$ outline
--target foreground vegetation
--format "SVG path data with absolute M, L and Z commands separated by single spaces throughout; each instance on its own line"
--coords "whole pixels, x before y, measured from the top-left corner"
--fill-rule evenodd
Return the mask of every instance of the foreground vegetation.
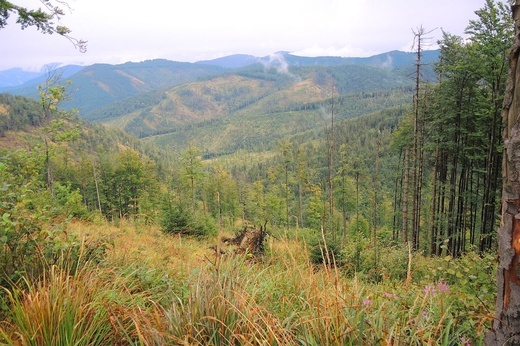
M 188 175 L 175 181 L 181 187 L 173 191 L 157 185 L 148 185 L 150 175 L 131 148 L 112 155 L 126 159 L 115 163 L 112 179 L 101 179 L 94 165 L 86 165 L 91 178 L 97 181 L 100 197 L 96 197 L 95 181 L 91 189 L 94 202 L 99 198 L 102 208 L 88 208 L 86 195 L 66 182 L 63 168 L 72 167 L 72 160 L 51 161 L 58 165 L 47 166 L 45 146 L 29 150 L 7 151 L 0 158 L 0 208 L 1 320 L 0 343 L 11 345 L 127 344 L 216 345 L 240 344 L 244 345 L 429 344 L 479 344 L 493 316 L 495 259 L 493 254 L 467 252 L 458 258 L 445 255 L 428 259 L 393 240 L 391 229 L 379 229 L 375 242 L 365 234 L 367 226 L 349 229 L 343 237 L 322 236 L 319 227 L 303 228 L 297 224 L 286 227 L 269 225 L 270 233 L 264 256 L 255 258 L 249 254 L 235 256 L 226 249 L 227 255 L 216 256 L 212 247 L 222 234 L 231 235 L 242 221 L 226 213 L 226 194 L 219 199 L 221 212 L 214 220 L 210 203 L 206 204 L 207 215 L 193 207 L 198 204 Z M 210 191 L 230 191 L 229 176 L 223 170 L 215 172 Z M 73 145 L 50 153 L 51 158 L 72 158 Z M 275 210 L 281 206 L 259 198 L 260 210 Z M 159 200 L 167 196 L 162 212 L 150 202 Z M 132 193 L 138 193 L 147 199 L 133 199 Z M 145 194 L 152 187 L 155 195 Z
M 381 255 L 382 270 L 386 280 L 377 282 L 364 265 L 357 274 L 349 269 L 352 264 L 347 260 L 340 266 L 314 265 L 309 260 L 309 245 L 305 243 L 306 231 L 269 238 L 265 255 L 257 260 L 248 255 L 216 255 L 209 247 L 216 239 L 202 241 L 184 237 L 164 235 L 157 227 L 146 226 L 139 222 L 114 224 L 73 222 L 66 226 L 67 234 L 77 233 L 82 240 L 77 246 L 81 260 L 72 261 L 71 251 L 62 251 L 62 261 L 46 266 L 38 277 L 30 279 L 26 276 L 3 294 L 5 321 L 1 323 L 0 340 L 9 345 L 127 344 L 156 345 L 162 344 L 181 345 L 332 345 L 387 344 L 458 345 L 479 344 L 492 318 L 494 261 L 488 256 L 481 257 L 471 254 L 459 259 L 441 258 L 427 259 L 414 255 L 408 268 L 408 250 L 400 248 L 390 248 Z M 100 262 L 99 253 L 90 259 L 89 242 L 111 243 Z

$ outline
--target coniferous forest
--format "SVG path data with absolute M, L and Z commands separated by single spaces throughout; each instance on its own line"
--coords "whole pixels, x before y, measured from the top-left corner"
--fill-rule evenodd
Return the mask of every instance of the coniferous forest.
M 435 63 L 427 60 L 428 31 L 419 26 L 414 32 L 413 63 L 393 71 L 361 65 L 291 66 L 287 72 L 259 65 L 232 70 L 198 67 L 192 76 L 168 77 L 168 85 L 157 85 L 154 90 L 124 90 L 120 98 L 76 110 L 72 85 L 51 75 L 38 88 L 37 98 L 3 93 L 0 100 L 0 344 L 17 345 L 482 345 L 495 316 L 497 237 L 501 208 L 503 137 L 502 111 L 514 28 L 509 6 L 501 2 L 488 0 L 466 27 L 466 39 L 444 31 Z M 94 94 L 77 97 L 95 99 Z

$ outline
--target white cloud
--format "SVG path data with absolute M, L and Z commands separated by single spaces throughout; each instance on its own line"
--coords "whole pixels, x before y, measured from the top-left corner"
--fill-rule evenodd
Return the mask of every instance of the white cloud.
M 393 50 L 410 50 L 413 37 L 412 29 L 422 25 L 427 29 L 442 27 L 449 32 L 461 35 L 470 18 L 474 18 L 473 12 L 483 6 L 485 0 L 439 0 L 435 1 L 409 0 L 267 0 L 260 2 L 249 2 L 241 0 L 209 0 L 169 1 L 149 0 L 143 3 L 124 0 L 69 0 L 73 12 L 64 16 L 63 23 L 71 28 L 73 36 L 89 41 L 87 53 L 81 54 L 65 39 L 56 35 L 50 36 L 41 35 L 32 28 L 22 31 L 14 22 L 0 32 L 2 47 L 1 70 L 16 66 L 25 67 L 41 65 L 54 61 L 95 63 L 100 62 L 116 63 L 156 58 L 163 58 L 181 61 L 195 61 L 238 53 L 266 56 L 278 51 L 289 51 L 299 55 L 367 56 Z M 12 0 L 41 7 L 39 0 Z M 433 43 L 442 35 L 439 29 L 434 35 Z

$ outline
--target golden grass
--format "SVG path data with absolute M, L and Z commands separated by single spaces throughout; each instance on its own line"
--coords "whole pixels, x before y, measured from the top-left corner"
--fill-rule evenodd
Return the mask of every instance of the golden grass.
M 474 314 L 468 297 L 461 299 L 451 291 L 427 291 L 417 283 L 408 287 L 403 282 L 369 283 L 355 277 L 347 277 L 337 268 L 317 267 L 310 264 L 306 243 L 290 240 L 268 239 L 266 256 L 258 261 L 248 256 L 225 255 L 217 257 L 210 247 L 217 239 L 211 239 L 203 242 L 189 238 L 163 234 L 157 226 L 125 221 L 118 224 L 73 222 L 68 226 L 68 232 L 77 232 L 85 239 L 108 238 L 114 243 L 104 264 L 81 271 L 74 278 L 57 275 L 58 279 L 35 283 L 28 292 L 20 292 L 19 311 L 22 315 L 33 316 L 37 310 L 24 303 L 46 295 L 50 287 L 67 299 L 71 296 L 69 287 L 87 290 L 80 294 L 87 299 L 78 303 L 77 311 L 88 311 L 88 306 L 100 306 L 106 312 L 94 326 L 120 344 L 163 345 L 293 345 L 297 344 L 314 345 L 406 345 L 410 344 L 441 345 L 461 344 L 461 340 L 478 341 L 485 326 L 475 327 L 474 321 L 483 319 Z M 3 334 L 18 335 L 24 325 L 14 323 L 4 329 Z M 49 317 L 55 308 L 48 304 L 44 309 Z M 57 324 L 48 324 L 51 331 Z
M 103 237 L 113 242 L 114 246 L 108 253 L 107 261 L 121 264 L 138 262 L 145 266 L 177 271 L 181 268 L 197 267 L 199 263 L 214 252 L 209 247 L 211 243 L 202 243 L 197 240 L 177 235 L 168 235 L 163 233 L 157 225 L 145 225 L 123 220 L 117 225 L 108 223 L 100 224 L 89 224 L 82 222 L 72 222 L 68 227 L 69 231 L 76 232 L 82 237 L 89 239 Z
M 10 294 L 12 309 L 11 319 L 13 328 L 8 324 L 5 332 L 0 327 L 0 340 L 9 344 L 22 345 L 79 345 L 104 344 L 109 342 L 112 329 L 108 321 L 109 312 L 102 302 L 96 300 L 96 296 L 102 291 L 106 284 L 101 281 L 99 275 L 92 275 L 86 270 L 82 270 L 71 277 L 67 271 L 53 266 L 41 279 L 34 283 L 25 283 L 28 287 L 21 287 Z

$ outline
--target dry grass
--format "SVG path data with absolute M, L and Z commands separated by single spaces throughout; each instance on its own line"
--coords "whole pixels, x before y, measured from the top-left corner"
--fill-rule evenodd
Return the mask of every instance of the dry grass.
M 399 282 L 371 284 L 357 278 L 345 277 L 338 268 L 316 267 L 310 264 L 306 246 L 300 242 L 270 239 L 264 259 L 252 261 L 250 256 L 216 256 L 209 248 L 213 240 L 203 243 L 192 239 L 162 234 L 157 227 L 133 223 L 99 224 L 72 223 L 68 230 L 80 233 L 85 239 L 103 237 L 111 238 L 115 246 L 110 249 L 105 263 L 81 271 L 73 277 L 57 271 L 13 294 L 11 321 L 0 329 L 0 334 L 8 344 L 30 345 L 30 335 L 66 334 L 75 325 L 82 325 L 84 335 L 101 335 L 97 344 L 186 345 L 405 345 L 413 344 L 432 345 L 456 345 L 468 340 L 478 343 L 485 325 L 475 326 L 473 316 L 470 307 L 474 302 L 439 284 L 435 291 L 418 284 L 409 287 Z M 62 310 L 63 306 L 72 306 L 75 314 Z M 58 325 L 70 326 L 63 331 Z
M 139 262 L 140 266 L 155 267 L 168 270 L 177 271 L 195 267 L 208 256 L 212 254 L 210 247 L 211 242 L 204 243 L 188 237 L 165 235 L 157 225 L 142 225 L 127 221 L 122 221 L 117 226 L 109 223 L 95 224 L 87 224 L 80 222 L 74 222 L 69 225 L 69 231 L 76 232 L 87 239 L 104 237 L 110 240 L 114 246 L 108 253 L 107 261 L 115 263 L 126 264 Z
M 108 344 L 111 340 L 112 327 L 107 322 L 109 318 L 109 312 L 100 300 L 95 299 L 105 285 L 97 275 L 91 275 L 85 270 L 79 272 L 73 277 L 69 275 L 68 271 L 54 267 L 35 283 L 26 283 L 28 287 L 21 287 L 9 295 L 12 304 L 11 323 L 6 325 L 5 331 L 0 330 L 0 336 L 4 336 L 3 342 L 13 345 L 77 345 Z

